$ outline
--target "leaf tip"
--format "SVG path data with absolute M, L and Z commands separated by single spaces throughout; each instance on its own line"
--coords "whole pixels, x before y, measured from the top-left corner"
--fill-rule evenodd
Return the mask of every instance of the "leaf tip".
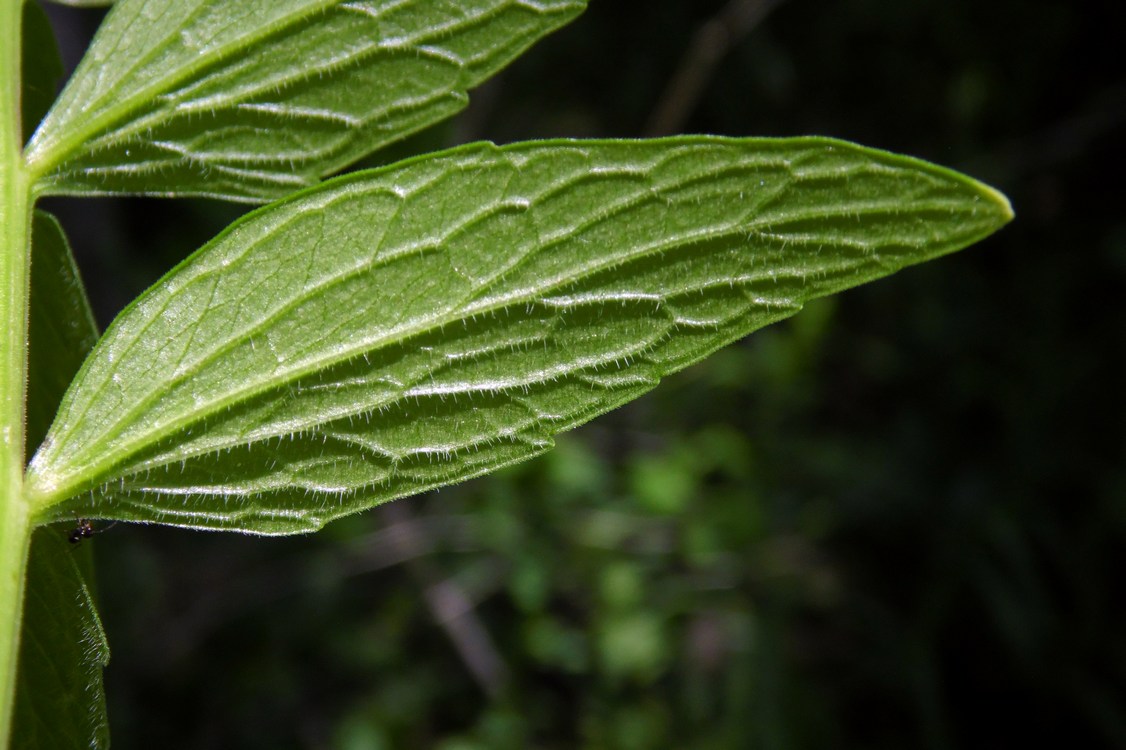
M 977 186 L 984 198 L 990 202 L 997 210 L 1000 221 L 999 226 L 1009 223 L 1016 217 L 1010 201 L 1007 196 L 998 190 L 984 183 L 978 182 Z

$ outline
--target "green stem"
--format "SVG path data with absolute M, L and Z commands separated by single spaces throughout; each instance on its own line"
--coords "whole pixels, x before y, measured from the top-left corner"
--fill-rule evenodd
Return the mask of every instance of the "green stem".
M 20 79 L 20 44 L 22 0 L 0 0 L 0 750 L 9 747 L 16 686 L 25 579 L 31 532 L 29 508 L 23 495 L 25 391 L 27 352 L 31 194 L 21 152 Z

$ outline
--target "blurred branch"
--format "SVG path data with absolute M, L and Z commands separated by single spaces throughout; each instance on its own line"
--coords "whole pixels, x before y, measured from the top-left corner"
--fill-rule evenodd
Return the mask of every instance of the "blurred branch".
M 310 570 L 333 570 L 340 579 L 372 573 L 409 562 L 412 558 L 432 554 L 438 544 L 461 551 L 476 549 L 471 541 L 475 536 L 470 518 L 443 514 L 424 518 L 411 517 L 354 540 L 343 558 L 337 549 L 326 555 L 321 552 L 284 561 L 272 560 L 262 570 L 223 575 L 222 585 L 209 586 L 190 597 L 191 606 L 163 630 L 160 648 L 149 650 L 170 662 L 180 658 L 225 622 L 238 618 L 255 609 L 303 592 L 313 585 L 308 576 Z
M 434 548 L 425 528 L 412 523 L 413 517 L 407 503 L 397 502 L 382 506 L 380 512 L 388 522 L 405 531 L 393 538 L 391 543 L 397 546 L 409 572 L 422 587 L 427 605 L 435 622 L 443 628 L 468 669 L 483 690 L 491 697 L 496 697 L 508 680 L 509 671 L 484 626 L 474 612 L 475 605 L 456 581 L 451 578 L 442 578 L 440 571 L 423 557 Z
M 1040 172 L 1044 172 L 1074 161 L 1084 154 L 1096 140 L 1110 136 L 1126 122 L 1126 83 L 1120 83 L 1116 86 L 1102 92 L 1079 111 L 1033 132 L 1018 136 L 996 147 L 990 152 L 958 165 L 967 173 L 1009 182 Z
M 644 130 L 646 136 L 662 136 L 680 132 L 714 74 L 719 63 L 735 45 L 748 35 L 775 8 L 784 0 L 731 0 L 724 8 L 697 29 L 676 70 L 665 89 Z

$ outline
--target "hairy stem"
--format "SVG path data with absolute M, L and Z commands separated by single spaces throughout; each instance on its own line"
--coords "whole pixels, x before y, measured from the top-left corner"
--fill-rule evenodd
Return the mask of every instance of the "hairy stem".
M 31 194 L 21 154 L 20 63 L 21 0 L 0 0 L 0 749 L 9 747 L 16 682 L 25 577 L 31 530 L 28 507 L 23 495 L 25 393 L 29 280 Z

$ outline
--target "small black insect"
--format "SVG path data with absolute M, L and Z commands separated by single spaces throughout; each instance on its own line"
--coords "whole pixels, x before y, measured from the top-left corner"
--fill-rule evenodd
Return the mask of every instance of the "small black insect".
M 77 527 L 68 535 L 68 541 L 72 544 L 78 544 L 84 539 L 89 538 L 96 534 L 105 531 L 117 524 L 116 520 L 104 528 L 100 529 L 95 529 L 89 519 L 77 519 Z

